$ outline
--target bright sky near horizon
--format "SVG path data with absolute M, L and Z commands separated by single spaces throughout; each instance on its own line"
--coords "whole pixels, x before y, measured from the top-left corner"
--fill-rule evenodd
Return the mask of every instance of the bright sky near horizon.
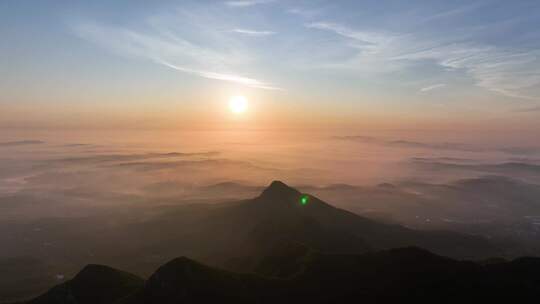
M 219 128 L 240 123 L 249 127 L 344 127 L 361 128 L 522 129 L 535 132 L 540 126 L 540 1 L 331 1 L 249 0 L 227 1 L 8 1 L 0 2 L 0 128 L 96 128 Z M 229 112 L 229 99 L 233 96 L 244 96 L 250 101 L 249 110 L 240 118 Z

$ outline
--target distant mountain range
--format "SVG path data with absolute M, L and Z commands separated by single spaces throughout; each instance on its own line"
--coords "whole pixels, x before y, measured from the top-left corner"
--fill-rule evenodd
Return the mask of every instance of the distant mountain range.
M 158 261 L 169 256 L 171 261 L 160 267 L 145 281 L 134 275 L 104 266 L 89 265 L 72 279 L 57 286 L 29 303 L 306 303 L 335 303 L 354 299 L 369 303 L 391 303 L 412 300 L 419 302 L 494 301 L 506 297 L 525 302 L 540 297 L 540 258 L 521 258 L 509 262 L 495 258 L 486 263 L 462 261 L 442 256 L 478 258 L 498 255 L 499 249 L 483 238 L 445 231 L 416 231 L 402 226 L 383 224 L 334 207 L 309 194 L 302 193 L 276 180 L 254 199 L 219 204 L 182 206 L 115 232 L 117 235 L 103 235 L 101 242 L 114 247 L 117 257 L 111 259 L 115 265 L 134 265 L 153 253 L 160 254 Z M 122 236 L 135 237 L 138 242 L 112 244 Z M 204 265 L 189 258 L 173 258 L 175 253 L 205 261 Z
M 180 253 L 208 263 L 239 271 L 251 271 L 261 257 L 278 243 L 300 243 L 322 252 L 335 254 L 356 253 L 408 246 L 418 246 L 438 254 L 459 258 L 483 258 L 500 255 L 501 251 L 487 240 L 480 237 L 446 231 L 418 231 L 401 226 L 380 223 L 332 206 L 311 195 L 302 193 L 276 180 L 256 198 L 220 204 L 195 204 L 174 209 L 143 222 L 135 224 L 103 236 L 100 242 L 114 244 L 115 240 L 137 237 L 139 244 L 130 243 L 124 248 L 119 248 L 117 254 L 126 256 L 127 261 L 137 259 L 137 255 L 147 256 L 158 255 L 162 259 L 171 259 Z M 126 262 L 122 267 L 128 269 L 133 268 Z M 304 205 L 301 201 L 302 196 L 308 201 Z

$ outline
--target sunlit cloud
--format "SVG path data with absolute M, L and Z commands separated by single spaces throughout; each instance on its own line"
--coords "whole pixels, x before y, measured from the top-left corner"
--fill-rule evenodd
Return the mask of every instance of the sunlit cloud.
M 282 90 L 281 88 L 273 86 L 270 84 L 254 79 L 235 75 L 229 74 L 224 74 L 208 71 L 195 70 L 175 65 L 159 59 L 156 59 L 156 61 L 166 66 L 179 71 L 187 73 L 192 74 L 205 78 L 219 80 L 236 83 L 250 87 L 263 89 L 270 90 Z
M 235 1 L 226 1 L 225 4 L 232 7 L 247 7 L 256 5 L 261 4 L 265 4 L 273 2 L 275 2 L 275 0 L 237 0 Z
M 442 83 L 440 84 L 435 84 L 430 86 L 424 87 L 419 90 L 421 92 L 427 92 L 441 88 L 445 87 L 447 85 Z
M 292 8 L 287 10 L 286 12 L 290 14 L 297 15 L 306 18 L 312 18 L 320 15 L 323 14 L 324 10 L 319 8 L 315 9 L 311 9 L 301 8 L 295 7 L 297 8 Z
M 356 44 L 354 44 L 355 47 L 372 53 L 376 53 L 380 47 L 391 41 L 394 38 L 388 34 L 385 34 L 372 31 L 357 31 L 338 24 L 325 22 L 316 22 L 314 23 L 306 24 L 306 27 L 309 28 L 329 31 L 333 32 L 338 35 L 355 40 Z
M 82 38 L 100 45 L 117 53 L 126 56 L 143 58 L 178 71 L 204 78 L 235 83 L 249 87 L 270 90 L 281 90 L 278 87 L 266 82 L 253 78 L 242 76 L 234 72 L 223 72 L 234 70 L 233 64 L 248 61 L 248 57 L 239 50 L 225 48 L 217 49 L 192 42 L 177 35 L 166 29 L 159 29 L 152 33 L 143 32 L 131 29 L 101 25 L 93 23 L 83 23 L 74 26 L 75 33 Z
M 423 19 L 422 22 L 426 22 L 435 21 L 443 19 L 451 19 L 451 18 L 469 13 L 481 8 L 484 6 L 488 5 L 488 3 L 483 1 L 477 1 L 479 2 L 474 2 L 470 4 L 458 7 L 453 9 L 440 11 Z
M 276 34 L 276 32 L 272 31 L 259 31 L 255 30 L 243 29 L 237 28 L 239 29 L 234 29 L 230 31 L 232 32 L 249 36 L 253 36 L 257 37 L 264 36 L 268 36 Z
M 531 107 L 528 107 L 516 109 L 515 112 L 529 113 L 530 112 L 540 112 L 540 106 L 535 106 Z
M 539 60 L 535 54 L 531 52 L 526 52 L 516 53 L 511 51 L 499 49 L 495 47 L 470 44 L 452 44 L 435 46 L 428 49 L 402 54 L 392 58 L 398 60 L 433 60 L 440 66 L 454 71 L 463 70 L 467 72 L 475 81 L 476 86 L 510 97 L 524 99 L 536 99 L 535 95 L 534 97 L 521 92 L 521 90 L 540 84 L 540 72 L 538 69 Z
M 508 97 L 524 99 L 535 99 L 539 97 L 525 93 L 528 88 L 540 85 L 540 57 L 538 51 L 520 51 L 472 42 L 462 42 L 458 38 L 446 37 L 442 38 L 432 37 L 428 39 L 412 34 L 400 34 L 383 32 L 356 30 L 343 25 L 329 22 L 317 22 L 304 25 L 308 28 L 328 31 L 350 40 L 342 46 L 358 49 L 357 57 L 326 66 L 352 68 L 374 71 L 378 68 L 388 70 L 392 67 L 399 69 L 407 69 L 409 65 L 399 63 L 432 62 L 447 71 L 463 72 L 470 76 L 476 86 Z

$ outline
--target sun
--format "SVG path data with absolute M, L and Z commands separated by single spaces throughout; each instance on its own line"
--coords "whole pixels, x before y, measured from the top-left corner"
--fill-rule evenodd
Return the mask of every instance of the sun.
M 231 96 L 229 100 L 229 107 L 232 113 L 239 114 L 243 113 L 247 111 L 248 105 L 249 102 L 247 98 L 243 96 Z

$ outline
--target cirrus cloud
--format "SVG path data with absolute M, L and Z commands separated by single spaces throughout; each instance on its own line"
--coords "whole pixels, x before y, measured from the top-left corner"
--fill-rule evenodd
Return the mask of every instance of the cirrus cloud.
M 233 1 L 227 1 L 224 3 L 228 6 L 233 7 L 248 7 L 261 4 L 265 4 L 270 3 L 276 1 L 274 0 L 235 0 Z
M 145 30 L 116 26 L 108 26 L 93 22 L 80 22 L 72 26 L 72 30 L 80 37 L 123 56 L 142 58 L 172 69 L 189 74 L 204 78 L 229 82 L 249 87 L 270 90 L 280 90 L 282 89 L 268 82 L 245 76 L 241 73 L 236 71 L 238 66 L 245 66 L 250 59 L 249 54 L 237 47 L 229 47 L 225 44 L 214 46 L 210 44 L 204 44 L 200 41 L 183 36 L 183 33 L 177 30 L 178 24 L 171 28 L 161 19 L 167 19 L 160 16 L 150 18 L 150 30 Z M 238 29 L 234 31 L 246 35 L 257 36 L 270 35 L 274 32 L 256 31 Z M 185 19 L 189 20 L 196 19 L 196 16 L 189 15 Z M 213 36 L 212 40 L 226 40 Z M 212 35 L 218 35 L 220 31 L 213 31 Z M 194 27 L 200 27 L 200 24 L 195 24 Z
M 263 36 L 268 36 L 276 34 L 276 32 L 272 31 L 261 31 L 245 29 L 238 28 L 236 29 L 231 30 L 231 32 L 245 35 L 250 36 L 260 37 Z
M 447 85 L 443 83 L 440 84 L 436 84 L 421 88 L 419 91 L 422 92 L 427 92 L 441 88 L 445 87 Z
M 412 33 L 393 33 L 381 31 L 354 29 L 340 24 L 322 21 L 305 24 L 306 28 L 330 32 L 349 40 L 342 46 L 358 50 L 356 56 L 341 62 L 324 65 L 328 67 L 376 71 L 393 71 L 406 68 L 415 63 L 433 63 L 443 70 L 453 72 L 462 72 L 470 76 L 476 86 L 508 97 L 535 100 L 540 97 L 527 93 L 528 89 L 540 86 L 540 52 L 536 50 L 519 50 L 480 43 L 473 40 L 469 41 L 463 37 L 442 37 L 432 36 L 426 37 Z M 423 92 L 442 87 L 440 86 L 424 88 Z

